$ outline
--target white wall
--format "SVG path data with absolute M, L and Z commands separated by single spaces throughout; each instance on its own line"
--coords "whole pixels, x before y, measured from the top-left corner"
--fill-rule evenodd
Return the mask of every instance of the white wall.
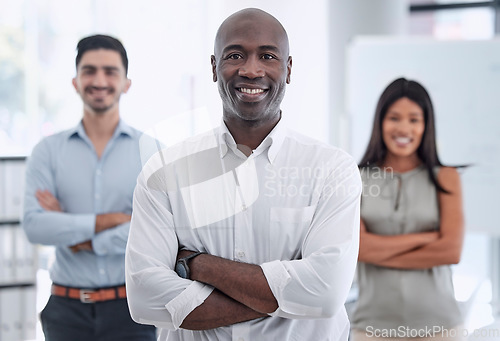
M 346 109 L 346 95 L 345 91 L 346 77 L 346 50 L 350 42 L 358 35 L 392 35 L 401 36 L 407 33 L 409 13 L 407 0 L 379 0 L 375 1 L 359 0 L 331 0 L 329 8 L 329 30 L 330 48 L 329 52 L 330 68 L 330 94 L 329 98 L 330 118 L 330 142 L 350 151 L 349 138 L 349 124 L 350 118 Z

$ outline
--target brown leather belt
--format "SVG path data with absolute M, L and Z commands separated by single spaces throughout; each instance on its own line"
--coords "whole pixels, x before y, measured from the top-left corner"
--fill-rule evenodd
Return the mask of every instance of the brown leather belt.
M 98 289 L 84 289 L 74 288 L 62 286 L 56 284 L 52 284 L 51 290 L 51 294 L 57 296 L 66 297 L 79 300 L 84 303 L 92 303 L 126 298 L 126 292 L 125 285 L 115 287 Z

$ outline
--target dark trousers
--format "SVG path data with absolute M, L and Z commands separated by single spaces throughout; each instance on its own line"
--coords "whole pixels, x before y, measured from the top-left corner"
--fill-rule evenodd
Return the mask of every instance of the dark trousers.
M 42 326 L 46 341 L 112 341 L 116 340 L 125 341 L 148 341 L 156 340 L 156 330 L 154 326 L 137 324 L 131 319 L 126 299 L 113 300 L 95 303 L 83 303 L 78 300 L 55 296 L 52 295 L 40 315 Z

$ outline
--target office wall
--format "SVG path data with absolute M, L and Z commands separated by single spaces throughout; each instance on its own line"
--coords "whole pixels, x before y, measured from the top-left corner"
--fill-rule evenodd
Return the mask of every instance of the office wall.
M 74 126 L 82 116 L 81 101 L 70 83 L 75 74 L 75 50 L 78 40 L 87 35 L 101 33 L 116 36 L 124 43 L 129 55 L 129 74 L 133 85 L 121 101 L 121 114 L 126 121 L 142 130 L 146 130 L 157 124 L 183 114 L 202 108 L 211 116 L 210 122 L 220 123 L 221 107 L 216 85 L 212 81 L 210 61 L 216 31 L 222 20 L 235 11 L 248 7 L 261 8 L 276 16 L 288 30 L 293 58 L 292 80 L 283 103 L 283 110 L 292 127 L 323 140 L 328 141 L 329 128 L 324 122 L 328 120 L 328 98 L 329 94 L 328 73 L 328 1 L 276 0 L 272 1 L 256 0 L 237 1 L 211 0 L 162 1 L 158 0 L 130 1 L 114 0 L 69 2 L 57 0 L 47 1 L 26 0 L 22 2 L 11 2 L 0 11 L 0 42 L 7 41 L 7 63 L 17 77 L 9 82 L 22 84 L 16 92 L 17 102 L 7 108 L 6 101 L 0 101 L 0 143 L 0 155 L 28 155 L 41 137 Z

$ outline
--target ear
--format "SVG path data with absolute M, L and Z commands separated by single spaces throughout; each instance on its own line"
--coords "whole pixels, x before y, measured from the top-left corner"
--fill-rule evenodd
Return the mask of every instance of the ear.
M 131 80 L 127 78 L 125 87 L 124 88 L 122 92 L 125 93 L 127 93 L 131 85 Z
M 214 55 L 211 55 L 212 75 L 213 73 L 213 82 L 217 82 L 216 65 L 216 59 Z
M 287 62 L 287 72 L 286 83 L 289 84 L 290 84 L 291 80 L 291 76 L 292 62 L 292 58 L 293 57 L 289 56 Z
M 72 80 L 72 84 L 76 91 L 78 92 L 78 88 L 76 78 L 75 76 Z

